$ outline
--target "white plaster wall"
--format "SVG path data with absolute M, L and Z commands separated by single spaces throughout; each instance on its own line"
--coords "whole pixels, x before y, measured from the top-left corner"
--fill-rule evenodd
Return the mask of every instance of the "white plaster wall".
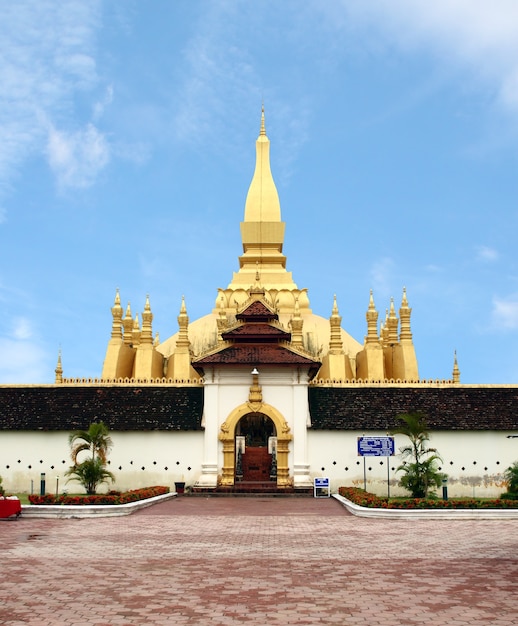
M 203 450 L 203 432 L 185 432 L 154 431 L 150 432 L 110 432 L 114 445 L 109 455 L 109 469 L 116 477 L 116 483 L 101 486 L 100 492 L 110 489 L 126 490 L 155 485 L 163 485 L 174 488 L 174 481 L 184 480 L 187 485 L 192 485 L 200 474 Z M 45 472 L 47 492 L 55 493 L 58 476 L 60 493 L 65 489 L 70 493 L 79 493 L 83 490 L 76 481 L 66 482 L 65 471 L 71 466 L 68 438 L 69 432 L 1 432 L 0 437 L 0 471 L 6 491 L 31 493 L 31 480 L 34 493 L 40 493 L 40 472 Z
M 518 459 L 518 439 L 509 439 L 505 436 L 512 432 L 478 431 L 447 431 L 431 433 L 430 447 L 436 447 L 443 460 L 442 471 L 448 474 L 448 494 L 453 497 L 458 496 L 497 497 L 506 489 L 502 474 L 508 466 Z M 308 430 L 308 444 L 310 463 L 310 473 L 312 477 L 326 476 L 330 478 L 332 490 L 336 491 L 339 486 L 353 486 L 364 488 L 363 457 L 357 457 L 357 436 L 386 436 L 385 432 L 373 431 L 314 431 Z M 387 459 L 383 457 L 366 457 L 367 490 L 382 496 L 387 496 Z M 402 458 L 399 454 L 390 458 L 390 495 L 409 495 L 406 491 L 397 485 L 399 479 L 394 470 L 401 464 Z M 407 437 L 396 435 L 396 451 L 408 441 Z M 442 492 L 440 488 L 437 492 L 440 496 Z

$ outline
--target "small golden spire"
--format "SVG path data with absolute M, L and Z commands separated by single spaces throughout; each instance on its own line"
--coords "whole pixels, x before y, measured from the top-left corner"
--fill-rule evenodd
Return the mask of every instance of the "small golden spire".
M 55 384 L 61 384 L 63 381 L 62 356 L 61 358 L 61 347 L 58 352 L 58 356 L 57 365 L 55 369 Z
M 394 303 L 394 299 L 395 298 L 391 297 L 390 308 L 388 317 L 386 322 L 388 331 L 387 336 L 388 343 L 391 345 L 394 345 L 398 343 L 398 327 L 399 321 L 396 314 Z
M 142 315 L 142 327 L 141 344 L 152 345 L 153 343 L 152 323 L 153 317 L 150 306 L 149 295 L 147 295 L 143 314 Z
M 403 293 L 401 306 L 399 310 L 400 320 L 400 341 L 408 343 L 412 343 L 411 320 L 411 315 L 412 309 L 409 307 L 406 292 L 406 288 L 403 288 Z
M 340 316 L 337 304 L 336 295 L 334 295 L 332 311 L 331 317 L 329 319 L 330 327 L 329 354 L 341 354 L 343 351 L 343 343 L 341 333 L 341 327 L 342 317 Z
M 122 340 L 122 319 L 123 311 L 120 302 L 120 297 L 119 290 L 117 287 L 114 305 L 111 310 L 113 319 L 111 336 L 113 340 L 114 339 Z
M 188 336 L 189 316 L 188 318 L 184 295 L 182 295 L 182 300 L 179 314 L 177 319 L 179 326 L 179 331 L 177 340 L 176 344 L 176 348 L 178 349 L 182 348 L 188 351 L 190 344 Z
M 458 366 L 456 349 L 454 352 L 454 357 L 453 378 L 453 382 L 456 384 L 460 383 L 460 370 Z
M 375 307 L 373 295 L 373 291 L 371 288 L 370 292 L 368 309 L 366 313 L 367 327 L 367 335 L 365 338 L 365 342 L 370 344 L 379 342 L 379 339 L 377 329 L 378 317 L 378 313 Z
M 291 331 L 291 343 L 296 346 L 303 347 L 303 336 L 302 332 L 303 326 L 303 320 L 300 314 L 299 296 L 296 296 L 295 301 L 294 310 L 294 314 L 290 321 Z
M 123 321 L 124 337 L 124 342 L 127 346 L 133 343 L 132 339 L 133 325 L 134 327 L 131 309 L 129 301 L 128 303 Z

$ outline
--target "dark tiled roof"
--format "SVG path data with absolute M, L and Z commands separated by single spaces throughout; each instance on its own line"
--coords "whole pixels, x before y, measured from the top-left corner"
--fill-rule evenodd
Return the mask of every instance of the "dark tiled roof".
M 341 388 L 309 387 L 309 400 L 312 428 L 318 430 L 389 430 L 396 425 L 396 416 L 402 413 L 419 411 L 426 415 L 428 424 L 431 430 L 518 430 L 518 387 L 460 387 L 439 388 L 407 387 L 347 387 Z
M 291 333 L 290 333 L 270 324 L 261 322 L 257 323 L 251 322 L 239 326 L 222 334 L 223 339 L 237 341 L 253 341 L 255 340 L 263 342 L 265 341 L 274 342 L 281 340 L 287 341 L 291 340 Z
M 94 419 L 102 419 L 111 430 L 120 431 L 172 430 L 201 430 L 201 421 L 203 409 L 203 387 L 182 387 L 122 386 L 118 387 L 72 386 L 29 387 L 0 387 L 0 430 L 70 430 L 85 429 Z
M 236 315 L 236 319 L 250 321 L 270 321 L 278 319 L 278 315 L 270 310 L 262 301 L 256 301 L 252 303 L 245 309 Z
M 274 364 L 283 365 L 313 365 L 317 362 L 291 351 L 281 346 L 268 344 L 260 345 L 249 345 L 237 344 L 197 360 L 193 365 L 197 366 L 201 365 L 224 364 L 241 365 L 245 364 L 252 365 L 270 365 Z

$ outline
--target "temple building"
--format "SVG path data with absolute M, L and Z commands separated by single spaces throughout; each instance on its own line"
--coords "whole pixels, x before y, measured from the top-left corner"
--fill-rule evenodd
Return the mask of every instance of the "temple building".
M 182 480 L 195 490 L 254 488 L 258 490 L 310 490 L 315 477 L 330 476 L 332 486 L 369 483 L 371 490 L 381 491 L 384 482 L 398 483 L 394 472 L 400 461 L 389 457 L 368 464 L 358 457 L 357 438 L 362 435 L 386 435 L 402 412 L 420 411 L 425 414 L 448 473 L 459 494 L 476 489 L 492 495 L 502 491 L 502 472 L 518 454 L 505 435 L 514 432 L 518 421 L 518 386 L 462 386 L 455 356 L 451 380 L 420 381 L 411 327 L 411 310 L 404 286 L 398 309 L 392 298 L 381 320 L 372 291 L 366 293 L 365 336 L 361 343 L 343 328 L 337 297 L 330 298 L 328 319 L 313 314 L 307 288 L 299 288 L 287 266 L 280 202 L 270 166 L 270 148 L 263 109 L 256 146 L 255 169 L 247 195 L 240 229 L 242 246 L 238 268 L 226 288 L 218 287 L 212 311 L 198 320 L 189 321 L 188 304 L 179 296 L 178 330 L 163 342 L 154 329 L 150 297 L 146 297 L 142 316 L 133 313 L 129 304 L 124 308 L 118 290 L 111 308 L 112 322 L 102 372 L 97 380 L 81 380 L 64 377 L 60 354 L 54 385 L 0 387 L 0 423 L 7 461 L 0 472 L 20 490 L 29 483 L 34 468 L 66 469 L 66 433 L 101 418 L 111 429 L 115 444 L 110 459 L 120 489 Z M 31 456 L 47 456 L 35 464 Z

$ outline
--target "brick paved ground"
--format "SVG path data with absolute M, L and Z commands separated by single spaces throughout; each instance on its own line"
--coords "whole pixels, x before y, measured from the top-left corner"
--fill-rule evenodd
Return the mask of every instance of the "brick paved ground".
M 205 498 L 181 497 L 127 517 L 106 519 L 62 520 L 27 519 L 0 521 L 0 624 L 14 626 L 200 625 L 363 625 L 500 626 L 518 624 L 518 525 L 516 521 L 480 521 L 374 520 L 351 517 L 335 500 L 304 498 Z

